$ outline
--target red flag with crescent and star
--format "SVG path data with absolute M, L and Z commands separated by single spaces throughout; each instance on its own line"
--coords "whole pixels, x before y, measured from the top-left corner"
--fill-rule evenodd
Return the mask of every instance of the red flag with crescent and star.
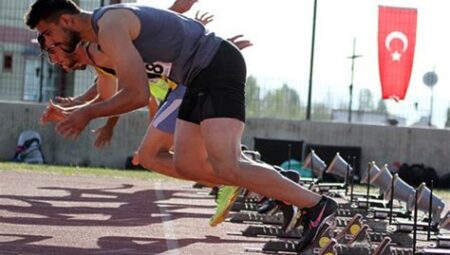
M 391 98 L 397 100 L 404 99 L 408 88 L 413 64 L 416 39 L 417 15 L 417 9 L 411 8 L 401 8 L 395 7 L 379 6 L 378 35 L 378 48 L 379 70 L 380 78 L 382 89 L 382 98 L 387 99 Z

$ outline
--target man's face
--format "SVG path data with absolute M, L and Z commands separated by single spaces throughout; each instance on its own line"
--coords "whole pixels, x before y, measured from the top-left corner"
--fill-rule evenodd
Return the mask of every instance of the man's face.
M 79 55 L 84 54 L 84 50 L 80 47 L 77 47 L 73 53 L 69 54 L 65 52 L 60 49 L 57 49 L 59 50 L 62 57 L 60 64 L 67 72 L 70 72 L 78 70 L 85 70 L 87 66 L 87 65 L 80 62 L 79 59 Z
M 39 43 L 41 47 L 41 50 L 47 54 L 50 62 L 60 65 L 64 69 L 69 72 L 76 70 L 83 70 L 86 68 L 86 64 L 84 64 L 79 61 L 79 57 L 84 55 L 84 49 L 80 47 L 76 47 L 73 53 L 68 53 L 61 49 L 61 48 L 54 45 L 49 45 L 44 37 L 41 34 L 38 38 Z
M 44 37 L 47 44 L 50 45 L 61 48 L 64 52 L 71 53 L 76 49 L 76 47 L 81 40 L 79 32 L 74 30 L 69 26 L 68 27 L 67 22 L 62 21 L 55 23 L 42 20 L 38 23 L 36 28 L 40 35 Z

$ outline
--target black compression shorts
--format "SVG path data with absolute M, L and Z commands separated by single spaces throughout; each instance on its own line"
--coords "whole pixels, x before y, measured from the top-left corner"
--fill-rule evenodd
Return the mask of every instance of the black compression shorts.
M 245 123 L 245 91 L 246 69 L 245 62 L 239 50 L 233 45 L 227 41 L 223 41 L 211 63 L 197 75 L 187 87 L 179 112 L 178 118 L 187 121 L 198 124 L 206 119 L 227 117 L 237 119 Z

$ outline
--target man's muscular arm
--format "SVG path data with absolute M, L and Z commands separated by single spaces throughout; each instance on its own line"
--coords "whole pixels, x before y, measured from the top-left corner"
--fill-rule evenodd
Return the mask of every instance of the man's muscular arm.
M 134 110 L 146 105 L 149 97 L 149 93 L 147 83 L 148 83 L 143 60 L 139 53 L 132 43 L 140 30 L 140 23 L 138 18 L 129 11 L 123 10 L 113 10 L 105 13 L 99 23 L 99 28 L 98 40 L 104 52 L 111 60 L 114 64 L 120 89 L 112 98 L 102 103 L 96 104 L 91 106 L 90 113 L 93 118 L 107 116 L 116 115 Z M 131 22 L 123 22 L 124 19 Z M 118 16 L 122 17 L 119 20 Z
M 147 78 L 142 58 L 132 42 L 137 36 L 140 30 L 141 25 L 138 18 L 130 11 L 124 10 L 111 10 L 106 12 L 99 22 L 98 42 L 101 46 L 104 52 L 111 60 L 117 73 L 118 83 L 120 90 L 111 98 L 103 102 L 88 105 L 72 113 L 63 121 L 58 124 L 57 129 L 59 133 L 66 137 L 77 137 L 84 129 L 91 119 L 101 117 L 118 115 L 146 106 L 149 98 L 149 92 L 147 84 Z

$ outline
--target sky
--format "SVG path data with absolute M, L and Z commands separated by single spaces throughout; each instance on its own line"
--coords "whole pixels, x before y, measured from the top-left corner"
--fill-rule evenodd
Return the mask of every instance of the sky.
M 430 112 L 430 98 L 432 90 L 423 84 L 423 76 L 426 72 L 435 71 L 440 79 L 433 89 L 434 100 L 432 121 L 435 126 L 443 127 L 447 116 L 447 109 L 450 105 L 450 71 L 450 31 L 446 25 L 450 24 L 450 1 L 446 0 L 318 0 L 317 11 L 313 87 L 313 101 L 325 101 L 337 108 L 348 102 L 349 95 L 348 88 L 351 77 L 351 61 L 347 58 L 352 54 L 354 38 L 356 42 L 356 53 L 363 56 L 355 60 L 354 85 L 354 102 L 357 102 L 359 89 L 369 88 L 374 95 L 375 105 L 381 97 L 381 88 L 378 70 L 377 34 L 378 30 L 378 5 L 417 8 L 418 12 L 415 56 L 409 88 L 405 100 L 400 102 L 385 100 L 391 113 L 406 116 L 409 125 Z M 197 10 L 214 14 L 214 21 L 207 25 L 208 29 L 225 38 L 241 33 L 255 45 L 242 51 L 247 63 L 247 73 L 256 77 L 260 86 L 271 88 L 286 83 L 298 91 L 302 101 L 306 102 L 309 79 L 313 8 L 314 0 L 279 0 L 275 1 L 261 0 L 199 0 L 185 16 L 194 17 Z M 169 7 L 173 1 L 165 0 L 146 0 L 142 2 L 163 8 Z M 353 109 L 358 108 L 357 103 L 354 103 Z

